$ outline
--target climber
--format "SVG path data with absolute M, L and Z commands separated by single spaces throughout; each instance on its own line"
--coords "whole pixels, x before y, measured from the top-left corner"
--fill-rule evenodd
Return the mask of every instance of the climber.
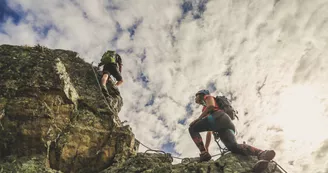
M 112 75 L 117 81 L 118 82 L 114 85 L 117 86 L 118 86 L 122 84 L 123 82 L 122 75 L 121 77 L 122 65 L 122 61 L 120 55 L 118 55 L 115 51 L 107 50 L 103 55 L 101 61 L 98 65 L 98 68 L 100 68 L 100 66 L 104 65 L 103 69 L 103 73 L 101 81 L 101 85 L 103 92 L 106 92 L 107 94 L 107 88 L 106 86 L 107 80 L 111 80 L 109 76 Z
M 201 90 L 196 93 L 195 103 L 203 105 L 202 113 L 199 118 L 190 123 L 189 132 L 194 142 L 200 151 L 200 161 L 208 161 L 212 158 L 208 151 L 208 147 L 210 142 L 211 135 L 210 134 L 212 130 L 218 133 L 221 140 L 226 147 L 233 153 L 244 155 L 257 156 L 260 161 L 255 164 L 254 169 L 255 173 L 261 172 L 267 168 L 269 161 L 275 157 L 275 152 L 272 150 L 261 150 L 246 144 L 237 144 L 235 136 L 235 127 L 230 118 L 225 112 L 220 109 L 215 100 L 213 96 L 211 96 L 208 90 Z M 204 130 L 208 132 L 206 136 L 206 144 L 205 147 L 201 136 L 199 132 L 204 132 Z

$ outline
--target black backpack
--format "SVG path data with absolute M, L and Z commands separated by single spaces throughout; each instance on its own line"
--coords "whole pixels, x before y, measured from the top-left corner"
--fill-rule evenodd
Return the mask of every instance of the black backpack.
M 232 121 L 233 120 L 235 119 L 235 116 L 239 121 L 238 115 L 237 117 L 238 111 L 235 110 L 231 105 L 230 101 L 224 96 L 217 96 L 216 95 L 215 100 L 219 107 L 221 109 L 226 113 L 228 114 Z
M 121 65 L 122 64 L 122 60 L 120 55 L 118 54 L 114 55 L 116 56 L 116 59 L 117 63 Z

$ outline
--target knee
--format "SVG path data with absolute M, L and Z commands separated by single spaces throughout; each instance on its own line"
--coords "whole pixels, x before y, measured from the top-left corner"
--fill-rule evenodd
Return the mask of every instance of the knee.
M 238 153 L 239 149 L 238 151 L 238 147 L 237 144 L 230 144 L 226 145 L 226 146 L 230 152 L 231 151 L 233 153 Z
M 189 126 L 188 131 L 189 129 L 189 133 L 192 132 L 192 126 Z
M 108 76 L 108 73 L 104 73 L 102 78 L 108 78 L 109 74 Z
M 123 82 L 123 80 L 121 80 L 117 82 L 116 85 L 117 86 L 121 85 Z
M 123 79 L 122 76 L 115 76 L 116 80 L 120 82 L 121 83 L 123 83 Z
M 189 130 L 188 128 L 190 135 L 194 134 L 195 132 L 193 128 L 193 126 L 189 126 Z

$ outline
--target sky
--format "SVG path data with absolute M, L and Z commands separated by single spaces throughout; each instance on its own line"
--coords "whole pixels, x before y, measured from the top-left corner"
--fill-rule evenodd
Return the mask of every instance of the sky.
M 102 54 L 109 49 L 115 50 L 121 55 L 123 62 L 123 85 L 119 87 L 125 103 L 119 115 L 122 121 L 126 120 L 131 127 L 137 139 L 151 148 L 163 150 L 179 157 L 197 157 L 199 152 L 190 137 L 188 130 L 189 124 L 201 114 L 201 107 L 194 103 L 194 94 L 201 89 L 209 89 L 212 95 L 223 94 L 233 99 L 232 103 L 238 111 L 240 120 L 234 120 L 238 133 L 237 140 L 262 149 L 274 149 L 277 154 L 275 160 L 290 173 L 328 173 L 328 167 L 328 125 L 328 23 L 328 0 L 204 0 L 101 0 L 97 1 L 79 0 L 57 0 L 47 1 L 25 0 L 0 0 L 0 44 L 28 45 L 32 46 L 39 44 L 55 49 L 64 49 L 76 51 L 85 61 L 98 63 Z M 213 140 L 210 147 L 210 154 L 219 153 L 217 144 Z M 146 147 L 140 146 L 139 152 L 145 151 Z M 175 159 L 174 163 L 180 162 Z

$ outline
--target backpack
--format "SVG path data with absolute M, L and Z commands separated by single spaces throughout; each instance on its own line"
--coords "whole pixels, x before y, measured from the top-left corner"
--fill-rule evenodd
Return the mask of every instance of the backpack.
M 115 64 L 117 63 L 117 53 L 116 55 L 115 51 L 108 50 L 108 51 L 104 53 L 101 59 L 101 63 L 106 64 L 112 63 Z
M 119 54 L 114 55 L 116 56 L 117 65 L 118 64 L 122 64 L 122 60 Z
M 238 111 L 235 110 L 231 105 L 230 101 L 224 96 L 217 96 L 216 95 L 215 100 L 219 107 L 220 108 L 226 113 L 228 114 L 232 121 L 233 120 L 235 119 L 235 117 L 239 120 L 238 116 L 237 115 Z

